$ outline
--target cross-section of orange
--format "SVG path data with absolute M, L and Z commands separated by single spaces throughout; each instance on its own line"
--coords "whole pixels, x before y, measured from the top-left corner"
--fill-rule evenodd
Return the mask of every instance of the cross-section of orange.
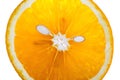
M 93 0 L 26 0 L 21 3 L 16 9 L 12 15 L 9 21 L 9 22 L 6 35 L 6 44 L 9 57 L 14 67 L 23 80 L 100 80 L 103 78 L 107 71 L 111 63 L 113 48 L 113 39 L 112 34 L 109 23 L 108 22 L 106 18 L 102 12 L 92 1 Z

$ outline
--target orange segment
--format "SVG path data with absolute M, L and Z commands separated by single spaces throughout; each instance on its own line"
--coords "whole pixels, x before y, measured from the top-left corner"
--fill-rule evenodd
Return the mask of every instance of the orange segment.
M 74 17 L 73 20 L 69 26 L 66 31 L 66 33 L 68 36 L 72 36 L 79 35 L 83 33 L 89 34 L 90 33 L 85 33 L 89 31 L 89 29 L 93 30 L 93 35 L 94 33 L 94 31 L 97 30 L 100 32 L 101 30 L 103 32 L 103 30 L 101 26 L 98 21 L 97 16 L 95 16 L 95 15 L 88 6 L 87 6 L 83 4 L 80 5 L 83 7 L 78 8 L 75 14 L 74 13 Z M 103 34 L 105 33 L 101 33 Z
M 108 69 L 111 62 L 113 47 L 113 42 L 112 35 L 109 23 L 108 22 L 104 15 L 98 7 L 90 0 L 35 0 L 29 0 L 27 1 L 23 1 L 20 6 L 19 6 L 11 17 L 10 21 L 8 25 L 6 40 L 7 44 L 7 48 L 11 61 L 13 64 L 16 70 L 21 77 L 22 79 L 27 80 L 101 80 L 104 76 Z M 37 29 L 39 28 L 40 30 Z

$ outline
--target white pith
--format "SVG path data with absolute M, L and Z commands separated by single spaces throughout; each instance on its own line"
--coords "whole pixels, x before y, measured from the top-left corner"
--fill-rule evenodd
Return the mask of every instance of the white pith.
M 52 38 L 53 46 L 57 48 L 58 51 L 64 51 L 68 50 L 68 49 L 70 45 L 68 41 L 70 40 L 68 39 L 67 39 L 65 35 L 63 35 L 60 33 L 56 34 L 58 35 L 54 35 L 53 40 Z
M 17 14 L 15 15 L 14 16 L 11 21 L 12 23 L 10 24 L 9 35 L 8 34 L 9 39 L 8 37 L 9 41 L 8 39 L 10 45 L 9 47 L 10 55 L 12 55 L 12 59 L 13 59 L 12 61 L 17 70 L 20 71 L 23 76 L 25 80 L 34 80 L 26 71 L 21 63 L 18 59 L 15 52 L 14 43 L 15 31 L 15 27 L 17 20 L 24 11 L 31 6 L 31 4 L 36 0 L 28 0 L 22 4 L 19 8 Z M 105 34 L 106 43 L 105 54 L 106 52 L 105 56 L 105 60 L 104 64 L 101 69 L 98 73 L 97 75 L 90 79 L 91 80 L 99 80 L 101 76 L 102 75 L 103 75 L 107 68 L 110 62 L 111 55 L 109 54 L 112 52 L 110 48 L 111 48 L 109 30 L 106 23 L 102 17 L 101 14 L 90 1 L 91 0 L 81 0 L 81 2 L 91 8 L 91 9 L 95 14 L 97 17 L 99 22 L 102 26 Z M 55 39 L 55 37 L 53 38 Z M 55 42 L 55 40 L 53 41 Z M 67 44 L 68 46 L 68 43 Z

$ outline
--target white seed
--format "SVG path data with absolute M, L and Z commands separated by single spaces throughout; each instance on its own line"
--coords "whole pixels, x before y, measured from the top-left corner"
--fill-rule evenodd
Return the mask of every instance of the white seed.
M 43 25 L 39 25 L 38 24 L 37 29 L 41 34 L 47 35 L 51 34 L 49 30 L 44 26 Z
M 72 39 L 76 42 L 80 42 L 84 41 L 84 37 L 80 36 L 77 36 Z

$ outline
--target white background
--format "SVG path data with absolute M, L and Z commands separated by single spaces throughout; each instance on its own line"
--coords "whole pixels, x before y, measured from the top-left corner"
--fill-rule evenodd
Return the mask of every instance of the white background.
M 108 72 L 103 80 L 120 80 L 120 0 L 94 0 L 99 6 L 103 11 L 107 17 L 111 25 L 113 33 L 114 39 L 114 54 L 112 64 Z M 22 0 L 0 0 L 0 80 L 21 80 L 20 78 L 15 71 L 10 62 L 6 51 L 5 40 L 5 35 L 7 23 L 9 18 L 11 14 L 15 8 Z

